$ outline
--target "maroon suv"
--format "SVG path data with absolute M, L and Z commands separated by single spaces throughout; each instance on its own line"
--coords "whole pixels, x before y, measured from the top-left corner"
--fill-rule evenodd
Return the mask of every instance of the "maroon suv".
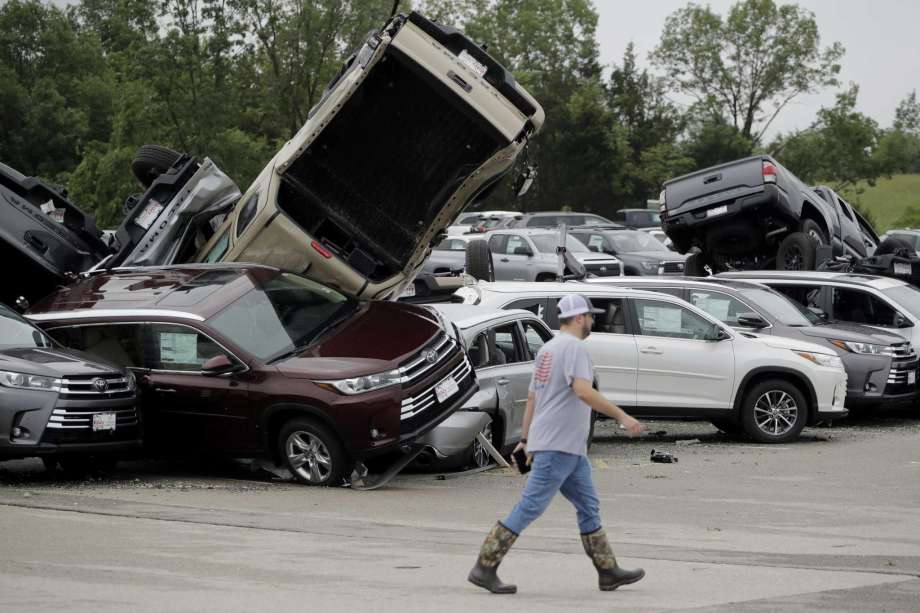
M 350 473 L 354 461 L 400 448 L 435 427 L 474 393 L 478 384 L 455 331 L 427 308 L 391 302 L 362 302 L 306 278 L 263 266 L 222 264 L 115 270 L 90 275 L 52 294 L 31 309 L 27 316 L 64 344 L 135 370 L 141 390 L 146 444 L 161 453 L 219 453 L 242 457 L 267 456 L 289 468 L 300 481 L 314 485 L 337 484 Z

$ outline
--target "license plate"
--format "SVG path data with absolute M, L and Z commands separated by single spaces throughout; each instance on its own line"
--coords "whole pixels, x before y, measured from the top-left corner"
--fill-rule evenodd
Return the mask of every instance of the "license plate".
M 487 72 L 487 67 L 474 58 L 464 49 L 458 56 L 459 60 L 473 72 L 478 76 L 481 77 Z
M 112 430 L 116 429 L 116 413 L 97 413 L 93 415 L 92 426 L 92 431 Z
M 728 209 L 727 204 L 722 206 L 717 207 L 707 210 L 706 217 L 713 217 L 727 213 Z
M 151 199 L 139 215 L 135 218 L 134 223 L 144 229 L 149 229 L 164 207 L 159 203 Z
M 916 382 L 916 378 L 917 374 L 916 371 L 909 371 L 907 377 L 908 386 L 909 385 L 914 385 Z
M 911 264 L 907 263 L 900 262 L 896 262 L 893 264 L 894 270 L 894 274 L 897 275 L 910 276 L 912 271 L 911 270 Z
M 438 402 L 442 403 L 459 391 L 459 386 L 452 376 L 447 378 L 435 387 L 435 392 Z

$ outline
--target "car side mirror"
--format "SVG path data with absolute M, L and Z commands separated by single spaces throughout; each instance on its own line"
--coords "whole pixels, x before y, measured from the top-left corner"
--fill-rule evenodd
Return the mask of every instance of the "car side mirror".
M 208 376 L 213 376 L 235 372 L 241 369 L 242 365 L 231 360 L 230 357 L 224 354 L 220 354 L 209 359 L 202 365 L 202 374 Z
M 746 313 L 742 313 L 737 316 L 738 325 L 744 327 L 748 328 L 761 329 L 769 327 L 769 323 L 757 313 L 750 312 Z
M 720 326 L 713 324 L 712 328 L 710 332 L 705 340 L 714 342 L 718 342 L 729 339 L 730 335 Z
M 823 321 L 828 321 L 828 314 L 818 307 L 814 306 L 807 306 L 808 310 L 816 316 Z
M 900 313 L 897 313 L 895 317 L 895 326 L 900 329 L 905 328 L 909 328 L 914 326 L 913 322 L 912 322 Z
M 531 257 L 534 255 L 531 249 L 525 246 L 520 246 L 515 248 L 513 254 L 516 255 Z

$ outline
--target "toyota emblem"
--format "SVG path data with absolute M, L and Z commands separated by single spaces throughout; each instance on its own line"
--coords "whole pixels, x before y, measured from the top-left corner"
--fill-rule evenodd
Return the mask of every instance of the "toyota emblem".
M 102 393 L 106 392 L 108 389 L 108 383 L 106 379 L 100 378 L 96 378 L 92 380 L 92 385 L 95 391 Z
M 436 363 L 438 358 L 438 353 L 434 350 L 429 350 L 424 354 L 424 358 L 427 363 L 432 364 Z

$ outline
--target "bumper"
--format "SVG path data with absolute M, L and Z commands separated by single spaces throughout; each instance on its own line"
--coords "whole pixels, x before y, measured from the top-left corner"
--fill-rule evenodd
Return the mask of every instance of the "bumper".
M 820 421 L 833 421 L 845 418 L 849 412 L 845 405 L 847 394 L 847 373 L 842 369 L 820 367 L 813 370 L 812 377 L 817 402 L 811 424 Z
M 920 380 L 919 361 L 915 359 L 911 361 L 891 361 L 886 358 L 860 356 L 845 358 L 849 387 L 847 391 L 847 406 L 865 408 L 883 404 L 887 406 L 909 404 L 920 398 L 920 388 L 917 384 Z
M 491 422 L 491 418 L 487 413 L 480 411 L 459 411 L 452 414 L 443 422 L 427 434 L 419 438 L 418 443 L 426 445 L 432 448 L 437 458 L 443 459 L 463 453 L 469 448 L 476 436 L 485 426 Z

